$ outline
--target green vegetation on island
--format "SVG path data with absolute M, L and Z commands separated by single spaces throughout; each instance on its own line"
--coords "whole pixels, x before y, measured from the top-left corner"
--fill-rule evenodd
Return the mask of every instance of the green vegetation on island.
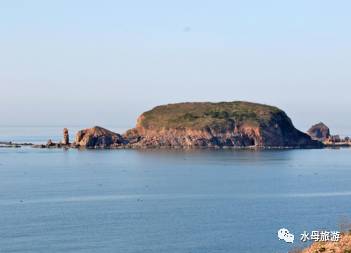
M 226 127 L 230 121 L 238 124 L 243 123 L 252 124 L 253 126 L 257 126 L 268 123 L 276 113 L 285 113 L 276 107 L 260 104 L 248 102 L 234 101 L 236 102 L 221 102 L 217 103 L 201 102 L 170 104 L 156 107 L 153 109 L 142 114 L 140 122 L 140 126 L 146 128 L 180 128 L 203 129 L 206 127 Z

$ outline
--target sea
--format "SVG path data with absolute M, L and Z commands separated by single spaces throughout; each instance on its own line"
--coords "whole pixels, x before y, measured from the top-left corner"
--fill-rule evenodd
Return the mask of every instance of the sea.
M 301 242 L 300 237 L 304 232 L 321 231 L 339 231 L 351 228 L 351 149 L 345 148 L 338 149 L 236 150 L 175 150 L 165 149 L 143 150 L 113 150 L 39 149 L 23 147 L 19 148 L 0 148 L 0 252 L 64 253 L 120 253 L 284 253 L 308 246 L 312 241 Z M 7 127 L 0 127 L 0 141 L 43 143 L 48 139 L 59 140 L 62 132 L 62 127 Z M 293 243 L 278 239 L 277 233 L 282 227 L 294 235 Z

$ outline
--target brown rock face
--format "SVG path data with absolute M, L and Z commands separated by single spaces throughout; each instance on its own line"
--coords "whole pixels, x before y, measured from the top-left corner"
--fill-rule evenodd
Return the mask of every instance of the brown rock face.
M 339 240 L 335 242 L 331 241 L 323 242 L 316 242 L 314 243 L 309 247 L 305 249 L 300 251 L 296 251 L 296 252 L 305 253 L 318 253 L 323 252 L 327 253 L 331 252 L 336 253 L 346 253 L 351 252 L 351 234 L 349 233 L 341 233 L 340 238 Z
M 78 146 L 90 148 L 104 148 L 117 147 L 127 143 L 126 142 L 121 135 L 118 134 L 98 126 L 95 126 L 95 127 L 87 129 L 82 130 L 77 133 L 75 137 L 75 142 L 74 144 Z
M 230 132 L 222 131 L 219 129 L 213 129 L 210 128 L 202 130 L 182 129 L 171 129 L 158 131 L 154 130 L 137 129 L 137 136 L 126 134 L 126 139 L 138 139 L 140 140 L 134 143 L 135 147 L 226 147 L 224 146 L 233 147 L 242 147 L 255 146 L 259 138 L 259 137 L 255 135 L 255 129 L 249 129 L 245 130 L 241 129 L 237 130 L 238 132 L 234 133 L 234 129 Z
M 67 145 L 71 144 L 69 142 L 69 133 L 67 128 L 64 128 L 63 131 L 63 139 L 62 143 L 63 145 Z
M 141 147 L 162 147 L 162 146 L 177 147 L 261 147 L 322 147 L 321 143 L 313 141 L 310 137 L 294 128 L 288 121 L 278 120 L 279 124 L 272 122 L 267 126 L 254 126 L 249 124 L 229 125 L 223 128 L 209 127 L 199 130 L 184 128 L 186 129 L 146 129 L 141 126 L 126 133 L 125 138 L 129 140 L 133 139 L 137 140 L 134 145 Z
M 323 123 L 321 122 L 319 123 L 314 125 L 308 130 L 308 134 L 312 137 L 312 139 L 320 141 L 325 141 L 331 137 L 329 128 Z

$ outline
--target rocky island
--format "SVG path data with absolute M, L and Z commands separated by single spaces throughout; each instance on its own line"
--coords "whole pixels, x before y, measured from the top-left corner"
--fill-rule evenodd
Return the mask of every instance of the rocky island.
M 35 147 L 42 147 L 109 148 L 233 148 L 323 148 L 323 143 L 296 129 L 291 120 L 284 111 L 272 106 L 248 102 L 236 101 L 234 102 L 221 102 L 217 103 L 203 102 L 169 104 L 156 107 L 149 111 L 143 113 L 137 120 L 136 127 L 127 131 L 123 134 L 116 133 L 98 126 L 80 131 L 76 134 L 74 143 L 69 143 L 68 130 L 64 128 L 64 140 L 59 143 L 54 143 L 50 140 L 46 145 L 40 145 Z
M 323 147 L 319 141 L 312 140 L 310 136 L 296 129 L 288 116 L 281 110 L 276 107 L 255 103 L 236 101 L 238 102 L 226 102 L 214 103 L 204 102 L 171 104 L 158 106 L 151 110 L 144 113 L 138 118 L 136 128 L 127 131 L 123 137 L 134 146 L 139 147 L 265 147 L 263 148 L 276 147 L 309 148 Z

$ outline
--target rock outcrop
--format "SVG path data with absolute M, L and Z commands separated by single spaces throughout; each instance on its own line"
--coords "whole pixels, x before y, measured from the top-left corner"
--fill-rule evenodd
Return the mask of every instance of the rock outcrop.
M 309 129 L 307 133 L 311 136 L 311 138 L 315 140 L 322 141 L 322 142 L 327 140 L 331 137 L 330 132 L 330 131 L 329 127 L 324 124 L 325 123 L 320 122 L 320 123 L 314 125 Z
M 260 104 L 245 102 L 222 102 L 220 103 L 183 103 L 160 106 L 142 114 L 138 119 L 136 127 L 126 132 L 124 138 L 134 147 L 288 147 L 311 148 L 322 147 L 323 143 L 311 139 L 311 137 L 295 128 L 290 119 L 283 111 L 275 107 Z
M 73 145 L 75 146 L 89 148 L 116 148 L 121 146 L 127 144 L 127 143 L 121 135 L 108 130 L 98 126 L 95 126 L 95 127 L 87 129 L 82 130 L 77 133 L 75 137 L 75 141 Z
M 64 145 L 68 145 L 70 144 L 69 139 L 69 132 L 67 128 L 64 128 L 63 131 L 63 137 L 62 144 Z

